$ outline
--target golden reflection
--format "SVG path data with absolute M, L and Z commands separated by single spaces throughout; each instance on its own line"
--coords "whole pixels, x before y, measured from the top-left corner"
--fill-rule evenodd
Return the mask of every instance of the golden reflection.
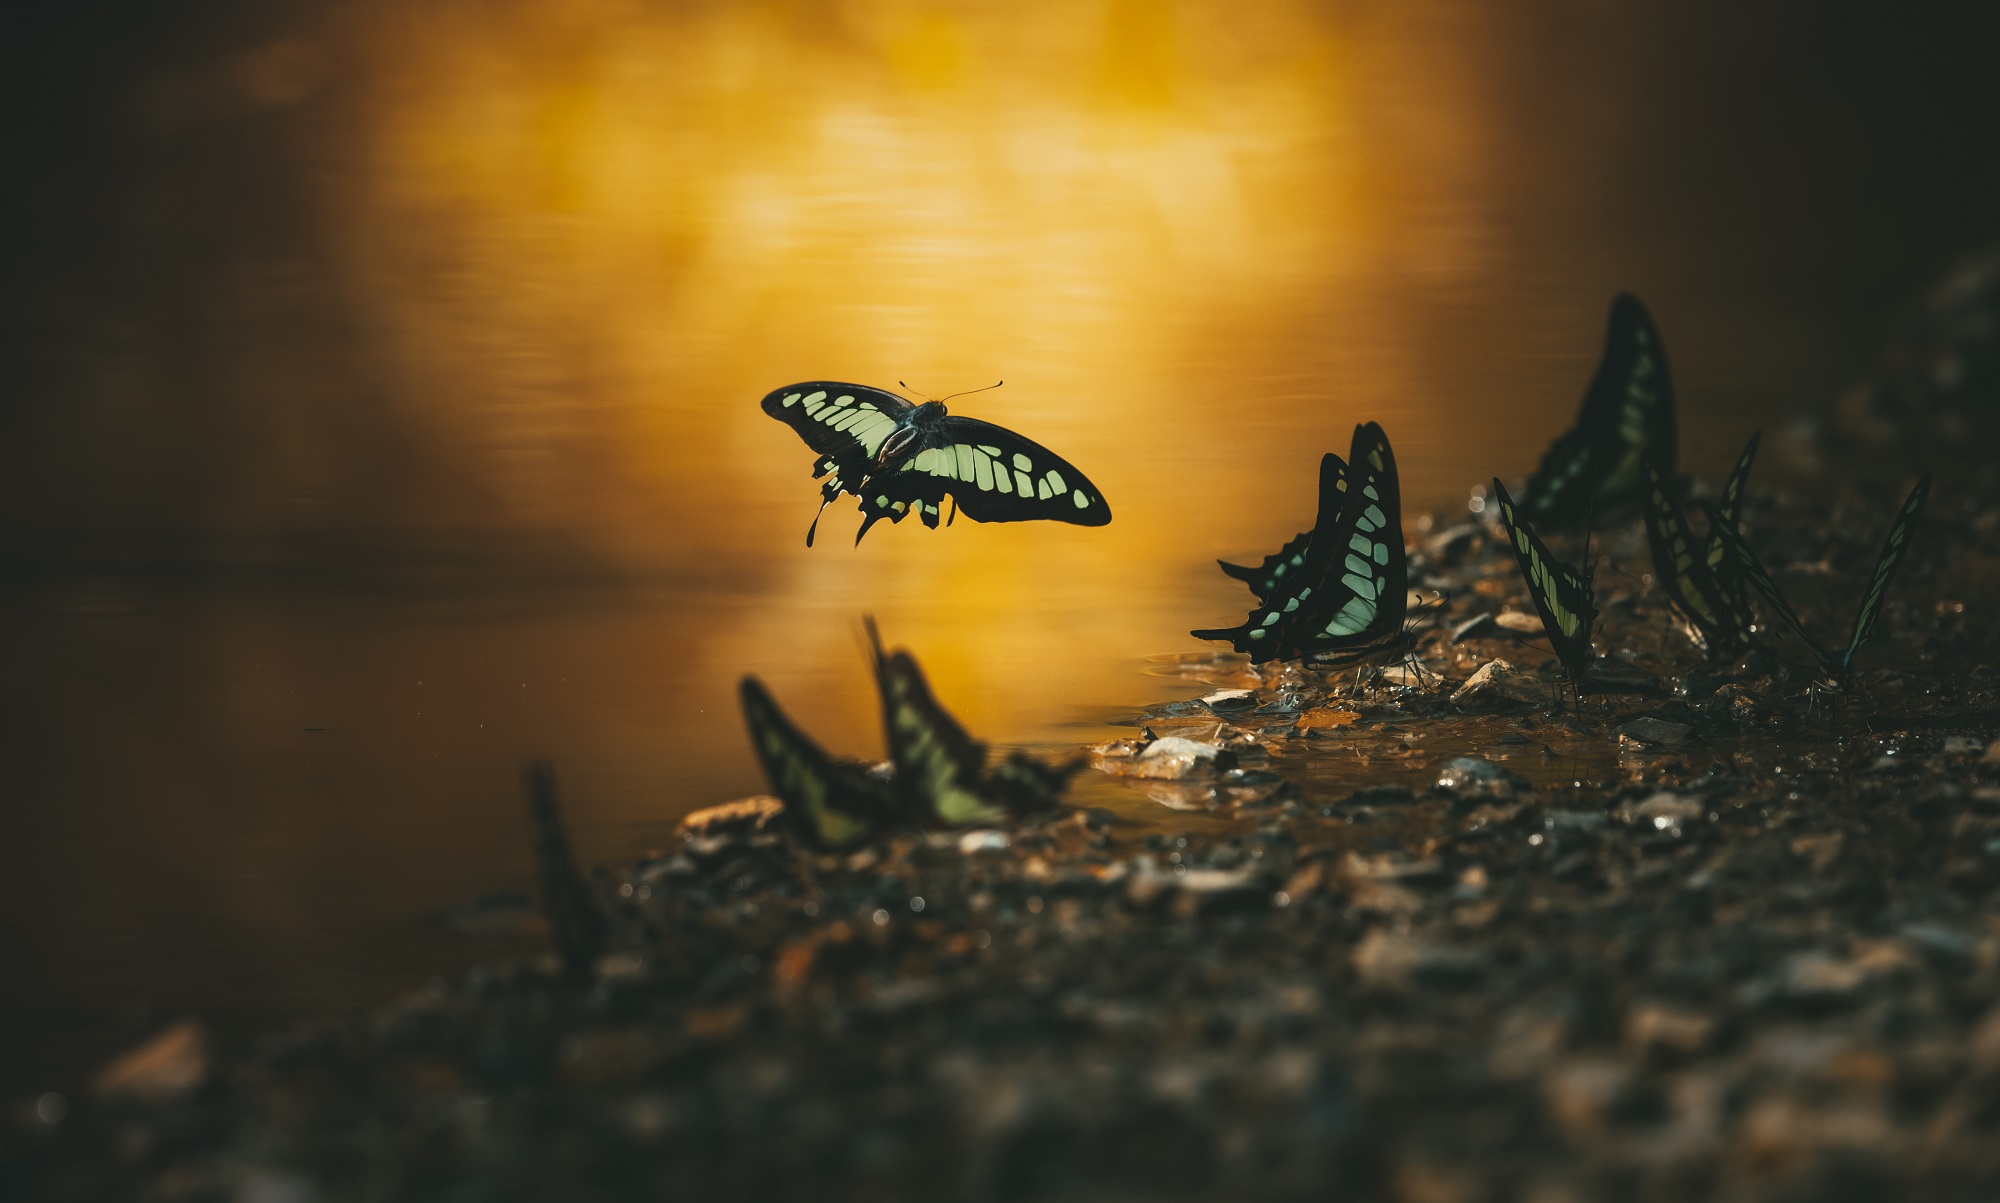
M 914 647 L 973 725 L 1002 734 L 1049 722 L 1052 698 L 1100 696 L 1106 667 L 1177 647 L 1240 600 L 1203 570 L 1213 554 L 1254 555 L 1310 517 L 1315 458 L 1365 416 L 1419 441 L 1406 491 L 1419 504 L 1447 499 L 1463 481 L 1431 472 L 1450 396 L 1413 332 L 1423 307 L 1489 268 L 1489 174 L 1469 68 L 1481 21 L 1459 13 L 1457 38 L 1427 41 L 1416 64 L 1405 17 L 1330 17 L 1319 5 L 904 3 L 669 5 L 593 0 L 566 5 L 373 5 L 349 14 L 339 32 L 363 64 L 347 163 L 328 206 L 349 287 L 403 397 L 488 487 L 498 526 L 586 531 L 602 551 L 639 564 L 768 566 L 776 575 L 737 606 L 687 617 L 715 677 L 757 667 L 790 705 L 783 665 L 854 665 L 853 615 L 873 608 L 893 637 Z M 859 551 L 844 547 L 852 503 L 830 510 L 817 552 L 801 546 L 814 501 L 805 448 L 754 404 L 771 386 L 810 377 L 910 383 L 936 395 L 1006 377 L 1007 388 L 957 404 L 1049 444 L 1101 484 L 1118 517 L 1111 527 L 886 528 Z M 1472 361 L 1494 340 L 1469 336 L 1460 353 Z

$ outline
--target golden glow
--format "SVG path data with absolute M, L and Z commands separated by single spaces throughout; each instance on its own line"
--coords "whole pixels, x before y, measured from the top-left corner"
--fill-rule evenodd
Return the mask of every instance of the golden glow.
M 407 5 L 376 0 L 320 32 L 318 61 L 353 63 L 325 208 L 335 263 L 374 358 L 409 417 L 490 499 L 471 524 L 561 534 L 644 570 L 740 576 L 744 592 L 684 615 L 689 640 L 702 645 L 704 689 L 754 669 L 790 699 L 786 672 L 820 675 L 853 662 L 853 621 L 867 609 L 914 651 L 973 729 L 1005 738 L 1061 718 L 1058 698 L 1116 696 L 1143 655 L 1188 647 L 1186 632 L 1248 604 L 1208 561 L 1264 555 L 1312 518 L 1316 457 L 1373 417 L 1404 441 L 1405 491 L 1418 504 L 1445 501 L 1494 468 L 1492 442 L 1440 457 L 1436 445 L 1508 332 L 1458 331 L 1445 367 L 1428 350 L 1432 306 L 1494 270 L 1479 62 L 1484 19 L 1461 14 L 1443 39 L 1418 16 L 1328 17 L 1317 4 L 1239 5 L 1050 0 L 1002 6 L 905 2 L 674 4 L 628 0 Z M 817 500 L 809 451 L 755 401 L 791 379 L 845 379 L 943 394 L 1005 378 L 1008 386 L 953 405 L 1020 430 L 1074 462 L 1105 492 L 1112 526 L 881 526 L 857 552 L 851 502 L 829 508 L 813 552 L 802 541 Z M 1585 297 L 1583 334 L 1558 341 L 1589 357 L 1601 298 Z

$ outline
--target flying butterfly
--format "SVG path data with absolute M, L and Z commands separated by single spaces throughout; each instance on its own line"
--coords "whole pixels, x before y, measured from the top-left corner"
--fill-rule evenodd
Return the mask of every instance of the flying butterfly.
M 740 683 L 740 700 L 753 747 L 774 793 L 779 797 L 794 831 L 807 843 L 827 850 L 852 846 L 895 815 L 896 797 L 888 785 L 861 765 L 832 758 L 785 716 L 762 683 L 753 676 L 745 676 Z
M 1307 537 L 1303 563 L 1296 573 L 1272 577 L 1273 587 L 1240 627 L 1191 631 L 1196 638 L 1225 640 L 1257 662 L 1308 657 L 1324 665 L 1343 666 L 1409 651 L 1414 644 L 1404 626 L 1408 611 L 1406 555 L 1401 527 L 1399 481 L 1392 448 L 1380 425 L 1371 422 L 1356 428 L 1347 463 L 1329 452 L 1321 461 L 1318 521 Z
M 1855 656 L 1871 635 L 1880 618 L 1887 590 L 1908 549 L 1910 534 L 1927 501 L 1931 478 L 1927 472 L 1909 492 L 1886 538 L 1844 649 L 1836 654 L 1821 644 L 1806 630 L 1795 611 L 1754 552 L 1732 525 L 1711 520 L 1749 583 L 1764 598 L 1778 618 L 1807 644 L 1814 654 L 1828 686 L 1842 690 L 1852 682 Z
M 1081 768 L 1081 760 L 1051 767 L 1017 750 L 988 771 L 988 752 L 938 703 L 914 657 L 904 649 L 886 652 L 871 618 L 866 623 L 874 659 L 889 750 L 904 813 L 918 825 L 951 827 L 994 822 L 1012 813 L 1052 807 L 1069 777 Z
M 1492 481 L 1502 520 L 1530 594 L 1557 655 L 1579 688 L 1596 655 L 1590 640 L 1596 613 L 1592 580 L 1595 567 L 1587 562 L 1584 572 L 1554 557 L 1526 519 L 1516 513 L 1515 503 L 1497 477 Z
M 919 404 L 870 386 L 830 381 L 791 383 L 764 396 L 763 412 L 791 426 L 819 457 L 813 468 L 814 479 L 824 478 L 821 511 L 844 491 L 857 497 L 863 517 L 856 544 L 874 523 L 885 518 L 896 524 L 913 512 L 931 529 L 939 525 L 940 507 L 950 498 L 953 508 L 946 524 L 960 511 L 978 522 L 1003 522 L 1045 519 L 1098 527 L 1111 521 L 1111 512 L 1098 488 L 1070 463 L 1035 442 L 1002 427 L 974 419 L 950 416 L 941 400 Z M 819 518 L 817 513 L 805 540 L 812 546 Z
M 1288 574 L 1296 578 L 1305 564 L 1311 543 L 1313 530 L 1299 532 L 1276 553 L 1265 557 L 1255 568 L 1218 560 L 1218 564 L 1226 575 L 1245 582 L 1260 602 L 1270 597 Z M 1328 452 L 1323 459 L 1323 471 L 1331 470 L 1333 488 L 1343 494 L 1346 488 L 1345 463 L 1336 455 Z
M 1650 456 L 1644 463 L 1646 485 L 1643 516 L 1657 581 L 1674 611 L 1679 615 L 1695 642 L 1712 656 L 1728 655 L 1752 637 L 1748 622 L 1741 619 L 1741 611 L 1716 576 L 1696 540 L 1684 511 Z M 1741 576 L 1732 572 L 1731 580 Z
M 1552 443 L 1525 489 L 1520 509 L 1527 519 L 1547 525 L 1578 526 L 1593 510 L 1640 500 L 1644 486 L 1642 460 L 1650 453 L 1667 479 L 1674 475 L 1677 457 L 1674 400 L 1671 377 L 1659 333 L 1643 303 L 1629 293 L 1620 293 L 1612 302 L 1604 351 L 1573 426 Z

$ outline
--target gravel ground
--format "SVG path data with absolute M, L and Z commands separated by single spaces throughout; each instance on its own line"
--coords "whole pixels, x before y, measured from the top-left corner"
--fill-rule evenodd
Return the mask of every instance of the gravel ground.
M 1484 1200 L 1993 1199 L 2000 1195 L 2000 673 L 1991 617 L 2000 575 L 2000 488 L 1972 448 L 1993 445 L 1997 260 L 1971 262 L 1912 319 L 1887 370 L 1824 415 L 1768 437 L 1746 526 L 1814 626 L 1844 628 L 1895 501 L 1919 465 L 1938 469 L 1937 491 L 1855 698 L 1814 704 L 1797 648 L 1711 665 L 1675 631 L 1650 583 L 1637 521 L 1602 532 L 1600 651 L 1632 690 L 1563 707 L 1510 558 L 1482 526 L 1433 522 L 1413 544 L 1413 581 L 1452 594 L 1422 644 L 1429 682 L 1351 682 L 1202 652 L 1160 664 L 1201 696 L 1132 716 L 1135 739 L 1101 748 L 1070 809 L 1008 829 L 905 835 L 842 858 L 809 853 L 748 818 L 692 828 L 677 849 L 588 879 L 611 923 L 609 950 L 577 981 L 551 957 L 489 967 L 346 1021 L 250 1040 L 180 1026 L 108 1068 L 90 1099 L 17 1101 L 0 1124 L 0 1195 L 65 1200 L 616 1199 L 699 1192 L 727 1197 L 1120 1199 L 1345 1197 L 1431 1203 Z

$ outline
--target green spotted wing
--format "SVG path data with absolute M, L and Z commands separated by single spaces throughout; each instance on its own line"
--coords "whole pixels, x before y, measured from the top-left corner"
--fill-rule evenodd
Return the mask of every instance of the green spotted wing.
M 828 849 L 846 848 L 863 839 L 894 812 L 894 799 L 887 787 L 858 765 L 833 759 L 784 715 L 763 684 L 753 676 L 744 676 L 739 687 L 741 705 L 754 750 L 775 795 L 782 801 L 794 830 L 811 845 Z
M 965 516 L 979 522 L 1007 522 L 1043 519 L 1088 526 L 1105 525 L 1112 515 L 1100 491 L 1073 465 L 1041 445 L 1004 428 L 975 419 L 943 416 L 933 425 L 924 424 L 920 412 L 916 438 L 898 460 L 867 477 L 859 494 L 864 518 L 856 543 L 873 523 L 886 517 L 894 523 L 915 512 L 927 526 L 935 528 L 947 497 Z
M 1218 564 L 1226 575 L 1244 581 L 1260 601 L 1268 599 L 1284 585 L 1287 577 L 1296 579 L 1306 563 L 1313 533 L 1311 529 L 1298 533 L 1276 553 L 1266 556 L 1258 566 L 1250 567 L 1219 560 Z M 1323 469 L 1330 463 L 1335 491 L 1344 493 L 1346 487 L 1345 464 L 1338 456 L 1328 453 L 1323 462 Z
M 1646 489 L 1642 510 L 1657 583 L 1671 605 L 1695 637 L 1695 641 L 1712 654 L 1725 653 L 1739 645 L 1739 634 L 1731 602 L 1719 587 L 1681 507 L 1650 457 L 1645 465 Z
M 1557 655 L 1575 679 L 1581 680 L 1595 656 L 1591 640 L 1592 626 L 1596 616 L 1591 575 L 1555 558 L 1530 524 L 1517 513 L 1513 500 L 1497 478 L 1492 482 L 1503 524 L 1534 603 Z
M 905 650 L 884 651 L 872 620 L 868 625 L 881 697 L 887 742 L 905 812 L 920 824 L 949 827 L 991 822 L 1002 818 L 1007 811 L 986 782 L 987 748 L 973 739 L 937 701 L 915 659 Z
M 1393 451 L 1380 425 L 1371 422 L 1356 428 L 1347 462 L 1329 453 L 1321 459 L 1319 516 L 1307 542 L 1306 560 L 1295 574 L 1287 574 L 1238 627 L 1192 631 L 1196 638 L 1226 640 L 1257 662 L 1308 657 L 1337 664 L 1368 658 L 1402 641 L 1407 605 L 1407 568 L 1400 519 L 1399 485 Z
M 1310 550 L 1306 572 L 1318 583 L 1317 603 L 1285 617 L 1281 639 L 1320 662 L 1343 663 L 1364 659 L 1392 645 L 1402 648 L 1408 597 L 1406 550 L 1401 526 L 1399 477 L 1391 444 L 1379 424 L 1371 422 L 1358 428 L 1351 444 L 1349 478 L 1342 519 L 1331 540 Z
M 1549 525 L 1579 526 L 1592 510 L 1643 499 L 1643 459 L 1652 455 L 1665 478 L 1674 475 L 1678 457 L 1672 380 L 1659 332 L 1644 305 L 1630 293 L 1621 293 L 1612 301 L 1604 351 L 1573 426 L 1553 442 L 1524 491 L 1520 511 L 1528 520 Z

